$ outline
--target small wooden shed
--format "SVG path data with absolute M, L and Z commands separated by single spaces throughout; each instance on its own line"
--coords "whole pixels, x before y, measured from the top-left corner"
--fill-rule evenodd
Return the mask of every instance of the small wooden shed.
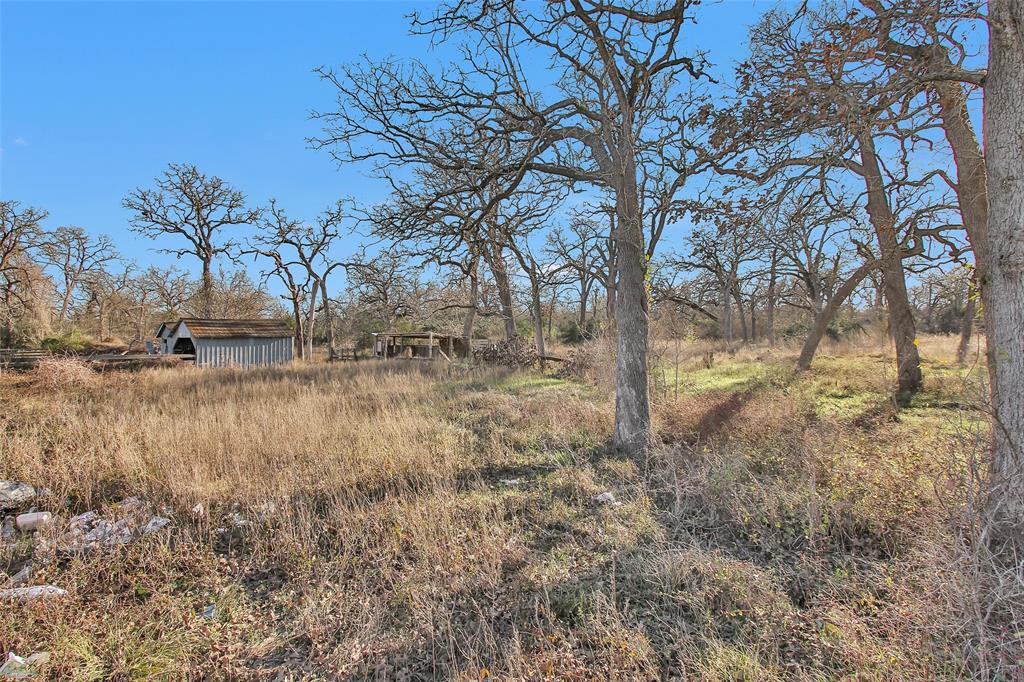
M 162 324 L 156 335 L 161 341 L 160 352 L 166 354 L 194 356 L 196 365 L 200 367 L 222 367 L 233 366 L 246 368 L 286 363 L 293 360 L 293 332 L 284 322 L 266 319 L 226 319 L 182 318 L 172 325 Z
M 451 361 L 457 358 L 470 358 L 471 351 L 464 338 L 460 336 L 435 332 L 384 332 L 374 334 L 373 351 L 374 356 L 381 359 L 394 358 L 427 359 L 425 360 L 442 359 Z
M 172 335 L 176 323 L 173 321 L 162 322 L 156 333 L 158 344 L 156 351 L 159 354 L 170 354 L 171 348 L 168 342 Z

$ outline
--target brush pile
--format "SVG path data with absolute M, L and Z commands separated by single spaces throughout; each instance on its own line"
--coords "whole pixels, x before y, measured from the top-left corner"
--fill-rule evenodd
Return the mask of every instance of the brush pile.
M 97 381 L 97 374 L 85 361 L 72 357 L 55 357 L 42 358 L 32 371 L 33 384 L 45 389 L 72 388 L 86 388 L 94 385 Z
M 473 348 L 473 356 L 475 361 L 512 367 L 522 367 L 531 366 L 537 363 L 538 359 L 536 348 L 530 341 L 521 337 L 516 337 L 485 346 Z
M 595 361 L 595 355 L 594 348 L 590 346 L 583 346 L 571 352 L 556 372 L 556 377 L 563 379 L 583 380 L 588 379 L 594 367 Z

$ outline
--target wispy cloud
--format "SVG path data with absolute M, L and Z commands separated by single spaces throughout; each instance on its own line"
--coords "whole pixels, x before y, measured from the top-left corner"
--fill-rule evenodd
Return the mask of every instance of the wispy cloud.
M 28 146 L 29 142 L 25 139 L 21 137 L 18 137 L 13 140 L 14 144 L 18 146 Z

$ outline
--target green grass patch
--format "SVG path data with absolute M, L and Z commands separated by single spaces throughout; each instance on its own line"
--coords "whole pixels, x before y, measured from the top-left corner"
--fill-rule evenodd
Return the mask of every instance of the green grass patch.
M 769 371 L 769 367 L 755 363 L 731 362 L 715 363 L 714 367 L 696 369 L 680 366 L 678 372 L 679 389 L 681 393 L 702 393 L 712 391 L 741 391 L 749 388 L 759 380 L 765 377 Z M 667 386 L 674 388 L 676 379 L 676 369 L 673 364 L 662 368 L 663 377 Z
M 509 377 L 495 385 L 495 389 L 516 395 L 530 395 L 570 387 L 570 382 L 554 377 L 529 374 L 518 374 Z

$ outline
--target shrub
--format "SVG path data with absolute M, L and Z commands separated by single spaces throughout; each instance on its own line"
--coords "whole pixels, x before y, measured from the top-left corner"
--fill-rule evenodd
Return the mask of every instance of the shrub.
M 90 345 L 90 340 L 84 336 L 77 330 L 72 331 L 59 336 L 53 336 L 43 339 L 40 344 L 41 348 L 52 353 L 76 353 L 80 352 Z
M 810 328 L 805 322 L 799 321 L 795 321 L 776 330 L 776 334 L 778 338 L 787 340 L 798 339 L 802 339 L 806 337 Z
M 568 344 L 576 344 L 595 339 L 600 332 L 600 330 L 596 320 L 590 319 L 580 326 L 579 322 L 574 320 L 566 324 L 560 325 L 558 335 L 561 342 Z
M 826 335 L 833 341 L 838 341 L 847 339 L 866 332 L 865 326 L 861 321 L 849 316 L 840 316 L 832 320 L 828 325 L 826 329 Z

